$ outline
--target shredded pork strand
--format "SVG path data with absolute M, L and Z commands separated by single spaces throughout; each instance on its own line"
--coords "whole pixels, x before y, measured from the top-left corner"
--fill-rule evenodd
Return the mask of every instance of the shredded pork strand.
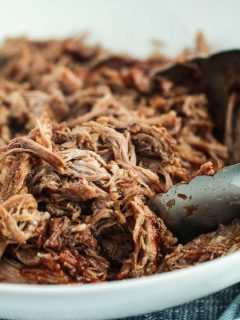
M 159 217 L 147 207 L 147 201 L 154 195 L 166 191 L 175 183 L 189 180 L 196 175 L 213 174 L 229 161 L 227 148 L 213 135 L 214 125 L 206 94 L 191 86 L 178 86 L 163 78 L 157 80 L 153 77 L 154 71 L 173 61 L 185 62 L 189 56 L 208 53 L 208 46 L 201 33 L 197 38 L 196 48 L 184 51 L 178 58 L 172 59 L 156 54 L 144 60 L 111 53 L 97 46 L 87 46 L 81 37 L 61 40 L 31 41 L 24 38 L 8 39 L 0 49 L 0 281 L 14 283 L 62 284 L 75 283 L 95 283 L 105 281 L 138 277 L 178 269 L 216 258 L 239 249 L 239 221 L 235 221 L 229 226 L 222 226 L 214 232 L 199 237 L 186 245 L 181 245 Z M 238 115 L 238 93 L 232 93 L 227 109 L 225 140 L 233 150 L 236 158 L 238 145 L 235 138 L 239 130 L 234 120 Z

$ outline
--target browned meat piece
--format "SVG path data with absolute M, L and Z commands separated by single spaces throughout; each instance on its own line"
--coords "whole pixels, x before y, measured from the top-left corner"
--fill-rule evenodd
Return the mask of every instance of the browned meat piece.
M 55 250 L 60 251 L 67 247 L 69 248 L 80 247 L 80 246 L 85 247 L 93 248 L 97 249 L 97 243 L 92 235 L 88 225 L 84 224 L 86 223 L 76 222 L 72 223 L 69 218 L 65 216 L 61 218 L 52 218 L 49 222 L 48 231 L 45 236 L 46 240 L 44 244 L 44 248 L 51 248 Z
M 12 140 L 8 146 L 4 148 L 0 149 L 0 151 L 5 151 L 6 149 L 6 156 L 8 155 L 22 153 L 29 153 L 33 155 L 39 156 L 39 158 L 44 160 L 50 164 L 57 169 L 62 170 L 65 166 L 65 164 L 63 160 L 57 155 L 50 151 L 45 147 L 26 137 L 20 137 Z
M 15 260 L 11 259 L 12 260 L 5 258 L 0 261 L 0 282 L 4 282 L 20 284 L 34 283 L 34 281 L 31 281 L 20 273 L 22 265 L 23 264 L 21 264 Z
M 121 270 L 117 277 L 120 279 L 128 277 L 138 277 L 144 275 L 156 273 L 160 260 L 161 262 L 162 255 L 166 254 L 169 249 L 173 247 L 176 241 L 172 236 L 170 232 L 167 231 L 162 221 L 157 218 L 154 213 L 150 211 L 150 209 L 138 200 L 134 202 L 130 202 L 130 205 L 128 214 L 129 218 L 133 219 L 135 224 L 132 231 L 134 246 L 134 250 L 128 259 L 125 260 Z
M 0 205 L 0 229 L 1 239 L 5 240 L 7 244 L 8 243 L 14 243 L 21 244 L 26 243 L 27 240 L 32 237 L 41 220 L 48 219 L 48 214 L 38 211 L 37 206 L 37 202 L 31 194 L 20 194 L 18 195 L 14 195 L 10 197 Z
M 107 261 L 103 258 L 94 254 L 92 255 L 91 251 L 87 252 L 89 256 L 85 257 L 81 255 L 75 256 L 71 254 L 68 250 L 66 250 L 60 254 L 60 259 L 62 266 L 66 269 L 70 276 L 73 282 L 87 283 L 92 282 L 100 282 L 105 280 L 107 272 L 108 266 Z
M 30 168 L 29 157 L 27 154 L 20 154 L 14 157 L 9 156 L 2 160 L 2 170 L 0 176 L 1 187 L 0 194 L 0 199 L 3 201 L 7 199 L 11 196 L 21 193 L 25 191 L 27 192 L 25 185 L 25 180 L 30 172 Z
M 98 119 L 100 117 L 109 117 L 112 121 L 114 120 L 116 125 L 121 126 L 123 122 L 125 127 L 128 122 L 130 124 L 134 122 L 134 113 L 128 110 L 113 97 L 110 93 L 106 92 L 104 96 L 99 98 L 96 102 L 94 100 L 97 100 L 92 98 L 93 102 L 89 101 L 88 103 L 94 103 L 92 109 L 84 114 L 79 116 L 75 119 L 68 120 L 68 125 L 71 127 L 81 124 L 85 123 L 85 122 Z M 77 100 L 81 103 L 81 100 L 79 96 Z M 83 96 L 82 99 L 85 98 L 85 104 L 86 102 L 86 97 Z M 90 97 L 88 95 L 88 99 L 91 98 L 91 94 Z
M 202 165 L 201 166 L 192 176 L 191 178 L 193 178 L 200 175 L 211 175 L 211 176 L 218 172 L 218 171 L 222 169 L 222 164 L 218 163 L 214 163 L 210 161 Z
M 236 220 L 231 225 L 227 226 L 220 226 L 219 230 L 206 234 L 201 235 L 195 239 L 183 246 L 179 244 L 176 249 L 169 255 L 165 257 L 160 268 L 161 271 L 169 271 L 179 269 L 217 258 L 238 250 L 240 250 L 240 221 Z
M 1 259 L 7 247 L 7 242 L 2 238 L 0 238 L 0 259 Z
M 59 262 L 49 253 L 43 254 L 39 253 L 40 259 L 39 258 L 40 262 L 35 265 L 31 266 L 26 266 L 22 265 L 20 269 L 20 273 L 27 281 L 31 283 L 48 284 L 66 284 L 70 282 L 70 280 L 67 274 L 63 271 L 61 266 Z

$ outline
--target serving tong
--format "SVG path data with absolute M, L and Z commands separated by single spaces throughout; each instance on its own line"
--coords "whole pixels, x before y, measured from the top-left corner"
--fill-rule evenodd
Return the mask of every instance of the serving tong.
M 192 239 L 198 235 L 215 229 L 221 224 L 226 224 L 231 222 L 235 217 L 240 216 L 240 163 L 225 167 L 213 176 L 203 175 L 194 178 L 188 183 L 180 183 L 173 186 L 165 193 L 154 196 L 149 202 L 149 206 L 158 216 L 162 218 L 167 227 L 184 242 Z M 163 78 L 171 80 L 176 85 L 191 85 L 195 83 L 197 87 L 201 88 L 201 92 L 205 92 L 208 98 L 210 113 L 216 125 L 216 134 L 223 142 L 226 120 L 226 108 L 229 97 L 232 90 L 238 90 L 240 87 L 240 50 L 231 50 L 213 54 L 209 56 L 195 58 L 183 63 L 171 64 L 164 68 L 157 70 L 156 69 L 152 75 L 155 82 Z M 240 149 L 230 150 L 232 161 L 236 162 L 240 162 Z

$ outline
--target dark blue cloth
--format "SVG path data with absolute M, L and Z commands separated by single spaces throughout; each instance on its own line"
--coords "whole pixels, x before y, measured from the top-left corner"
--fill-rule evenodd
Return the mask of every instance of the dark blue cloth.
M 187 304 L 157 312 L 145 315 L 136 317 L 127 318 L 124 320 L 236 320 L 240 320 L 240 284 L 238 284 L 217 293 L 201 299 L 192 302 Z

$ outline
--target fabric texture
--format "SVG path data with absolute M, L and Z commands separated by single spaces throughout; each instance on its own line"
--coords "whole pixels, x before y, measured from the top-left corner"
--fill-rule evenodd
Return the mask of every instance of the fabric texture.
M 236 320 L 240 319 L 240 283 L 217 293 L 201 299 L 180 306 L 149 314 L 135 317 L 126 318 L 125 320 Z

